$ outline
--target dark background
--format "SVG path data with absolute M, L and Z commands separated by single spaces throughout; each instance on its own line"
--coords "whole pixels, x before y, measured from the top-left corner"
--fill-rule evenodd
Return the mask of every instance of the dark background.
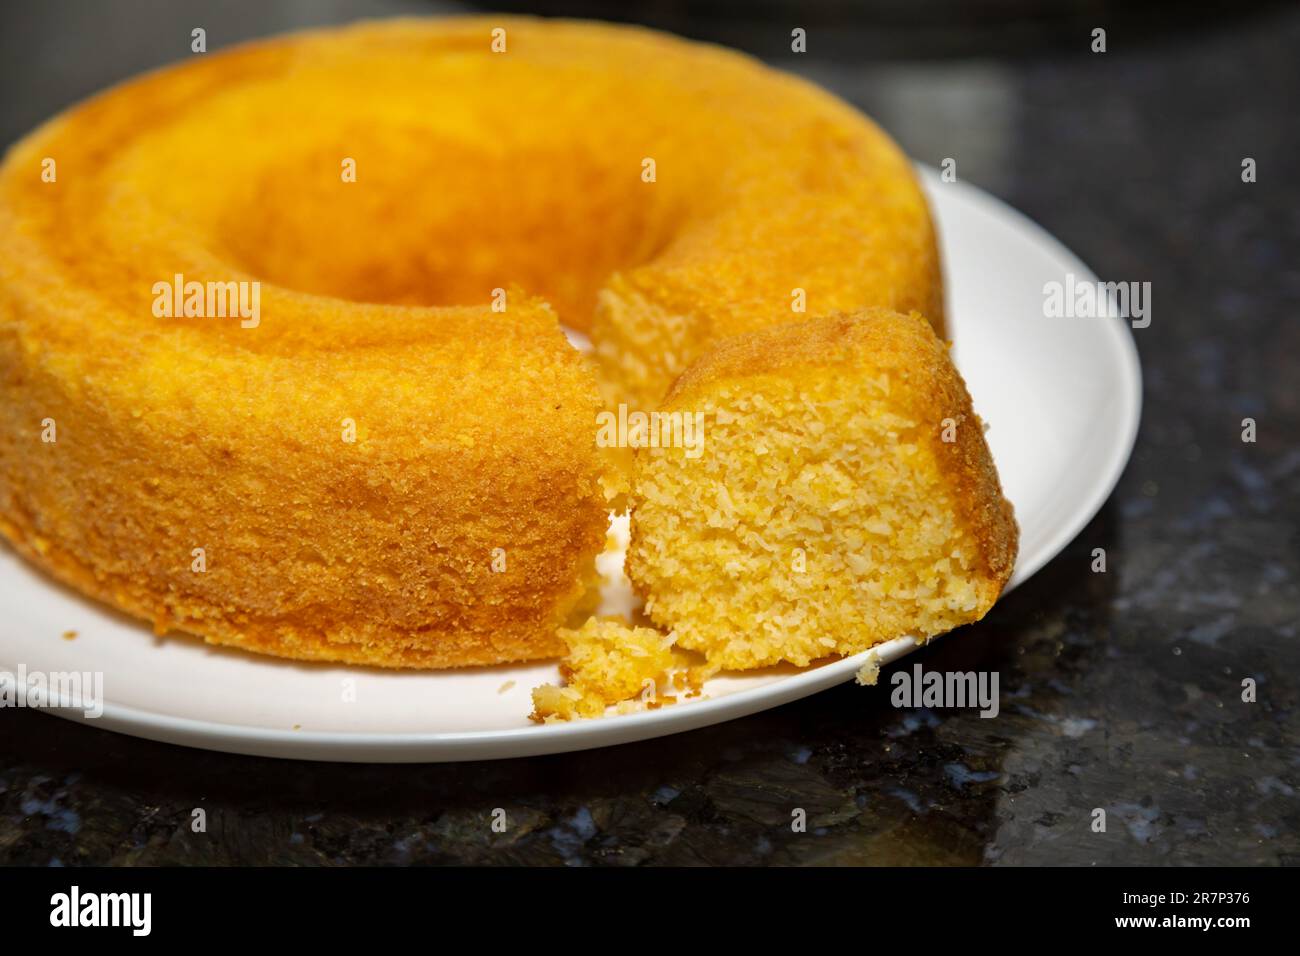
M 553 4 L 546 10 L 629 19 L 740 47 L 822 83 L 873 115 L 921 161 L 957 157 L 962 175 L 1038 219 L 1105 278 L 1153 283 L 1153 324 L 1134 333 L 1146 375 L 1144 420 L 1133 459 L 1109 504 L 1069 548 L 980 622 L 906 659 L 929 668 L 1001 672 L 1002 715 L 894 710 L 885 691 L 846 686 L 738 722 L 640 744 L 549 758 L 459 765 L 375 766 L 309 764 L 213 754 L 131 739 L 25 710 L 0 712 L 0 863 L 372 863 L 1279 864 L 1300 863 L 1300 675 L 1297 504 L 1300 499 L 1300 133 L 1300 7 L 1289 3 L 890 2 Z M 205 26 L 210 50 L 253 36 L 364 16 L 469 10 L 472 6 L 405 1 L 57 2 L 0 5 L 0 142 L 9 143 L 56 110 L 132 73 L 187 56 L 190 28 Z M 494 806 L 508 810 L 512 832 L 494 837 L 484 822 Z M 809 54 L 789 55 L 791 27 L 809 30 Z M 1088 52 L 1094 26 L 1108 29 L 1108 53 Z M 1240 702 L 1241 677 L 1259 681 L 1258 703 Z M 790 808 L 808 811 L 809 833 L 790 832 Z M 1090 832 L 1092 807 L 1108 809 L 1108 833 Z M 1109 573 L 1090 573 L 1092 548 L 1107 549 Z M 1242 444 L 1240 420 L 1257 418 L 1259 442 Z M 1241 159 L 1257 159 L 1258 183 L 1241 183 Z M 193 808 L 207 809 L 208 833 L 189 830 Z

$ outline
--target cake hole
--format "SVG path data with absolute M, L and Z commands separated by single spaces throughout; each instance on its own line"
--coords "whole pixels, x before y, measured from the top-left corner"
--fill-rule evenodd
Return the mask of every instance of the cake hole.
M 550 302 L 563 322 L 577 329 L 588 327 L 597 293 L 612 273 L 652 259 L 671 238 L 677 217 L 669 191 L 641 183 L 636 164 L 565 147 L 505 148 L 451 141 L 424 130 L 382 129 L 358 131 L 284 155 L 256 173 L 237 200 L 228 202 L 215 231 L 219 252 L 243 270 L 282 287 L 359 302 L 423 306 L 490 304 L 495 290 L 514 290 L 540 296 Z M 356 159 L 356 183 L 344 183 L 340 175 L 340 156 Z

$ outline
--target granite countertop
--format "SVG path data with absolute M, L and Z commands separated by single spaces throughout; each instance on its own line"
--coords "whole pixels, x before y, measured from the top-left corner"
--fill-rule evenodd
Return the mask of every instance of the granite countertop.
M 1300 9 L 1262 11 L 1158 39 L 1110 29 L 1107 55 L 1050 45 L 995 59 L 775 60 L 830 86 L 876 116 L 922 161 L 958 157 L 962 178 L 993 191 L 1044 225 L 1106 279 L 1152 282 L 1153 324 L 1134 333 L 1145 374 L 1145 416 L 1133 459 L 1108 505 L 1064 552 L 987 616 L 894 666 L 1000 672 L 1001 715 L 986 721 L 974 711 L 894 709 L 887 687 L 843 686 L 773 711 L 687 734 L 599 751 L 506 762 L 416 766 L 325 765 L 221 755 L 137 740 L 21 709 L 0 713 L 0 864 L 293 864 L 402 863 L 685 864 L 1300 864 L 1300 534 L 1300 359 L 1300 134 L 1294 104 L 1300 85 Z M 26 24 L 28 41 L 0 56 L 6 79 L 42 86 L 41 58 L 79 46 L 57 10 Z M 7 141 L 65 102 L 118 76 L 78 61 L 39 96 L 6 107 L 3 132 Z M 131 73 L 148 53 L 122 53 L 112 70 Z M 495 807 L 506 810 L 509 832 L 495 835 L 488 824 Z M 1241 418 L 1258 420 L 1258 442 L 1241 442 Z M 1258 183 L 1241 182 L 1241 160 L 1257 159 Z M 1107 549 L 1108 572 L 1091 572 L 1094 547 Z M 1257 680 L 1257 702 L 1241 701 L 1242 678 Z M 807 833 L 791 831 L 792 809 L 807 811 Z M 1107 833 L 1091 831 L 1095 807 L 1108 811 Z M 191 832 L 193 809 L 206 810 L 207 832 Z M 373 3 L 377 12 L 411 9 L 411 4 Z M 294 25 L 249 21 L 257 32 Z M 39 33 L 59 29 L 62 48 Z

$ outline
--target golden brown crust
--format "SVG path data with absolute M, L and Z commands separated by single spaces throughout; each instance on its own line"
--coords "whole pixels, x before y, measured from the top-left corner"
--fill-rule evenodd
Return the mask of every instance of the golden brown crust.
M 552 350 L 499 341 L 493 355 L 457 350 L 495 380 L 494 388 L 460 387 L 418 348 L 407 348 L 403 367 L 379 368 L 374 355 L 346 372 L 318 359 L 314 386 L 295 374 L 282 381 L 219 361 L 209 369 L 171 353 L 175 378 L 185 386 L 183 404 L 133 389 L 126 369 L 90 369 L 66 353 L 44 348 L 19 372 L 13 337 L 0 337 L 0 529 L 27 555 L 62 580 L 153 623 L 279 656 L 408 667 L 452 666 L 554 656 L 560 649 L 553 632 L 583 596 L 593 557 L 603 546 L 607 517 L 588 423 L 598 407 L 590 371 L 558 340 Z M 340 422 L 355 417 L 357 441 L 344 442 Z M 47 365 L 86 370 L 70 384 Z M 41 442 L 42 420 L 56 424 L 57 442 Z M 204 548 L 205 571 L 193 571 L 195 547 Z
M 404 667 L 441 667 L 551 657 L 560 651 L 555 631 L 584 597 L 608 522 L 592 425 L 599 404 L 592 369 L 566 342 L 546 304 L 512 290 L 505 316 L 491 311 L 492 286 L 482 289 L 479 305 L 441 308 L 345 301 L 283 287 L 243 267 L 225 230 L 283 224 L 295 207 L 240 193 L 251 169 L 274 170 L 287 142 L 260 135 L 229 150 L 240 109 L 270 109 L 260 97 L 240 98 L 238 85 L 292 77 L 307 37 L 253 46 L 143 78 L 59 117 L 10 150 L 0 174 L 0 527 L 23 554 L 66 582 L 156 626 L 284 657 Z M 260 322 L 250 329 L 231 318 L 164 319 L 153 314 L 153 284 L 179 273 L 191 281 L 261 280 Z M 298 250 L 330 265 L 330 243 L 348 239 L 331 230 L 319 245 Z M 40 178 L 45 156 L 58 162 L 55 182 Z M 400 40 L 401 31 L 379 30 L 370 42 Z M 332 38 L 318 52 L 348 59 Z M 55 423 L 57 441 L 41 440 L 46 419 Z M 339 157 L 331 155 L 330 174 L 339 189 Z M 222 222 L 231 202 L 244 221 Z M 195 570 L 195 548 L 203 548 L 205 570 Z M 342 68 L 339 84 L 357 79 Z

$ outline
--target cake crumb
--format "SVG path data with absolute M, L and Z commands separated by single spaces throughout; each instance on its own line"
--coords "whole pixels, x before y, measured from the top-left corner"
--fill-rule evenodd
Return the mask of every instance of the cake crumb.
M 516 686 L 516 681 L 512 680 L 507 680 L 498 688 L 498 694 L 505 694 Z
M 873 649 L 868 651 L 866 659 L 856 674 L 856 682 L 862 686 L 873 686 L 877 684 L 881 668 L 881 663 L 877 651 Z
M 654 709 L 676 702 L 679 696 L 668 691 L 692 691 L 697 695 L 710 669 L 695 662 L 697 656 L 673 647 L 673 637 L 649 627 L 631 626 L 619 618 L 591 618 L 578 629 L 562 629 L 557 632 L 568 651 L 560 667 L 564 685 L 543 684 L 532 691 L 534 709 L 529 719 L 541 723 L 602 716 L 612 707 L 621 714 Z
M 75 640 L 79 636 L 77 630 L 68 630 L 63 632 L 62 637 L 65 640 Z

